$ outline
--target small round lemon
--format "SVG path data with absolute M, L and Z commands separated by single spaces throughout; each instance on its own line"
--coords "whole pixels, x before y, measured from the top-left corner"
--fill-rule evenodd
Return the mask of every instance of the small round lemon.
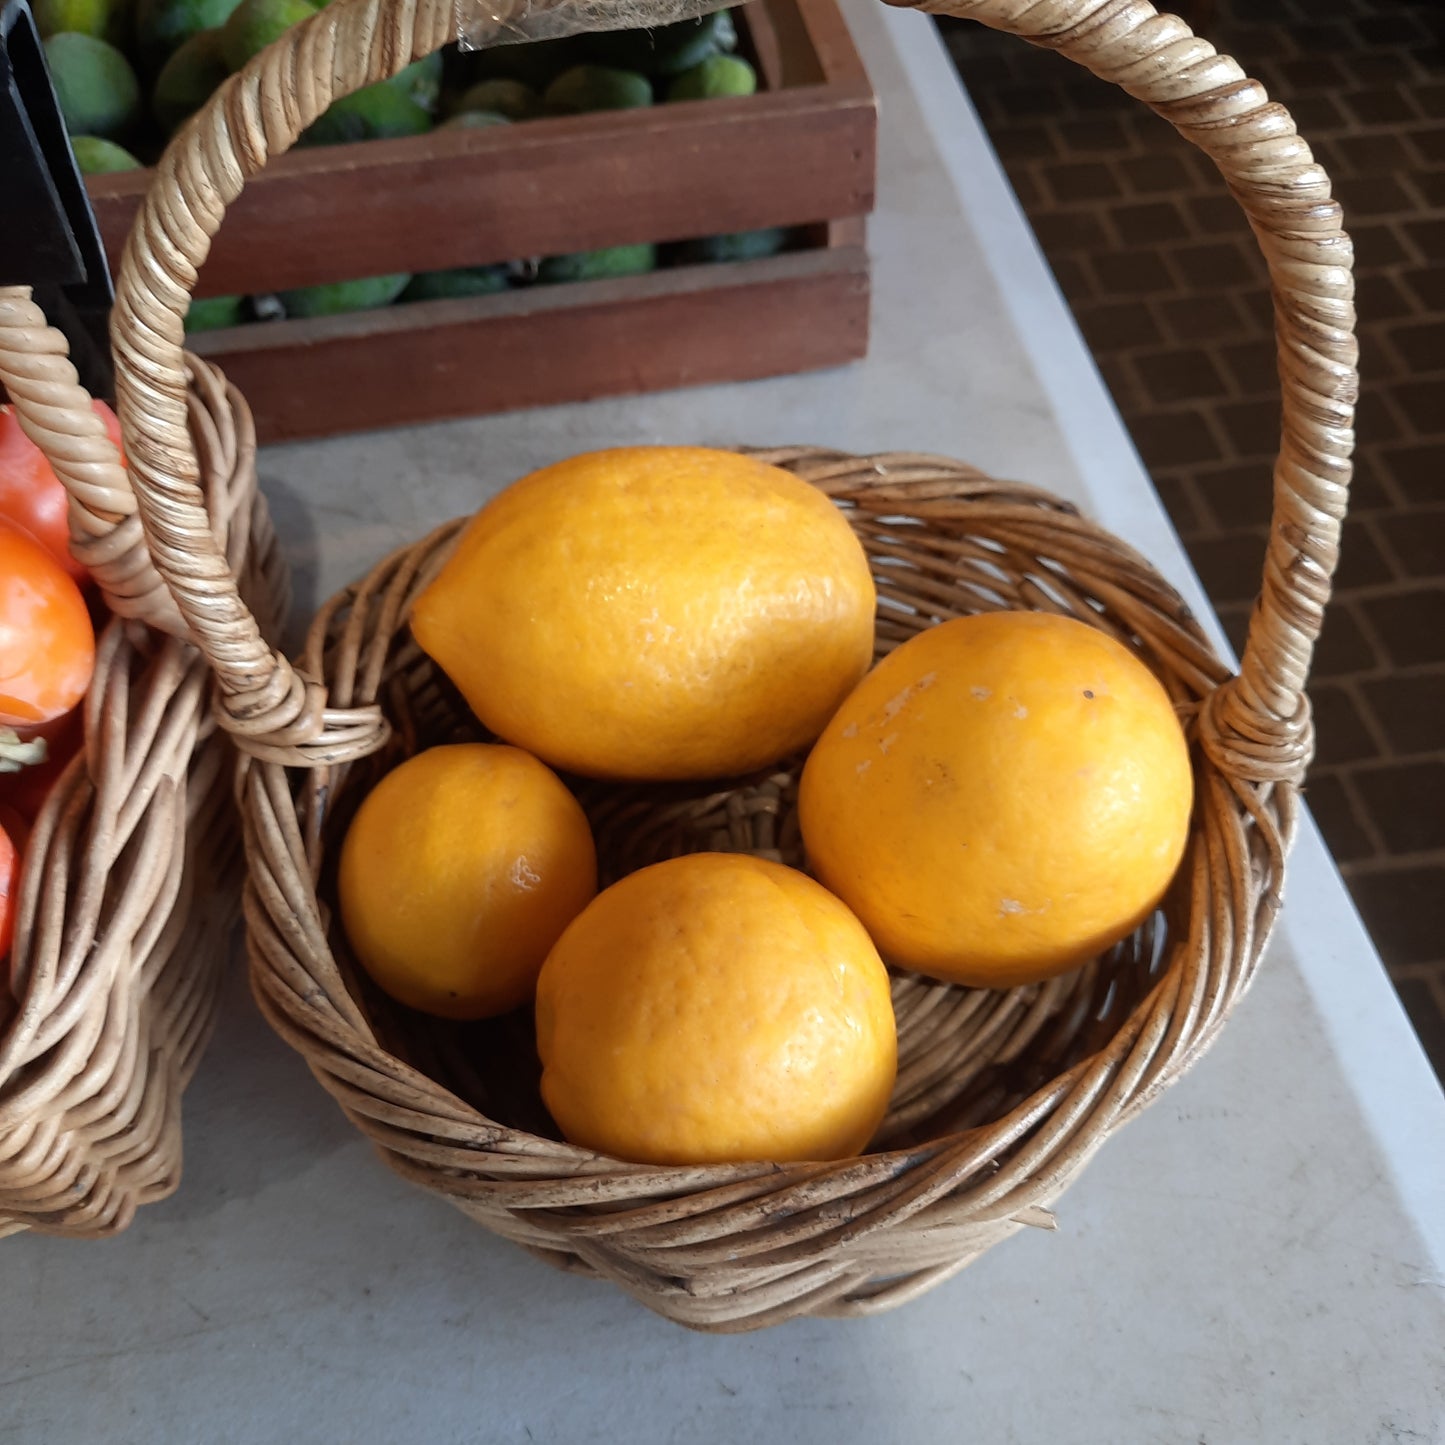
M 598 895 L 564 933 L 548 957 L 538 983 L 536 1024 L 544 1100 L 567 1140 L 630 1161 L 665 1164 L 838 1159 L 864 1149 L 885 1115 L 896 1073 L 897 1039 L 888 975 L 867 933 L 844 904 L 798 870 L 745 855 L 704 852 L 656 864 L 627 876 Z
M 340 858 L 339 894 L 343 927 L 360 963 L 384 992 L 415 1009 L 446 1017 L 470 1020 L 502 1014 L 530 1001 L 542 963 L 559 936 L 596 893 L 596 850 L 585 815 L 575 798 L 545 765 L 521 749 L 501 745 L 467 744 L 434 748 L 414 756 L 387 775 L 364 800 L 346 835 Z

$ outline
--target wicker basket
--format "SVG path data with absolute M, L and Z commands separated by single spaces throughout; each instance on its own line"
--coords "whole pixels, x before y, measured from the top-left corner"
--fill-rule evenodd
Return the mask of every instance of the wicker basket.
M 66 345 L 21 288 L 0 289 L 0 380 L 27 433 L 41 447 L 70 491 L 74 552 L 92 568 L 115 615 L 97 638 L 96 672 L 85 702 L 85 744 L 47 799 L 24 854 L 13 948 L 0 1000 L 0 1236 L 25 1230 L 82 1236 L 109 1235 L 127 1226 L 137 1206 L 169 1195 L 181 1175 L 180 1098 L 208 1036 L 239 895 L 239 833 L 232 808 L 233 751 L 210 715 L 206 659 L 182 639 L 186 627 L 148 558 L 129 480 L 67 357 Z M 208 523 L 248 598 L 274 617 L 284 603 L 284 579 L 255 477 L 246 410 L 214 369 L 190 359 L 189 422 L 202 457 Z
M 1264 583 L 1239 676 L 1230 677 L 1176 593 L 1138 555 L 1049 496 L 934 457 L 896 455 L 860 459 L 805 450 L 765 454 L 825 489 L 846 511 L 873 560 L 880 590 L 879 651 L 950 615 L 1018 606 L 1071 613 L 1118 636 L 1160 674 L 1189 726 L 1197 773 L 1197 811 L 1185 865 L 1160 915 L 1106 958 L 1048 985 L 994 993 L 895 978 L 901 1063 L 894 1105 L 869 1155 L 843 1163 L 679 1168 L 635 1167 L 560 1143 L 540 1108 L 526 1019 L 466 1026 L 427 1021 L 379 998 L 354 968 L 330 908 L 337 841 L 360 797 L 385 768 L 424 745 L 477 734 L 455 694 L 408 637 L 408 605 L 447 554 L 457 523 L 396 554 L 322 610 L 296 669 L 271 650 L 239 603 L 203 522 L 186 435 L 178 318 L 210 237 L 245 181 L 337 95 L 383 77 L 456 35 L 453 0 L 337 0 L 233 78 L 171 148 L 137 225 L 120 281 L 117 329 L 123 421 L 159 567 L 217 669 L 222 705 L 251 757 L 242 789 L 250 871 L 246 904 L 253 986 L 262 1010 L 393 1168 L 552 1264 L 611 1280 L 661 1314 L 698 1329 L 743 1331 L 801 1315 L 869 1315 L 922 1293 L 1022 1226 L 1051 1227 L 1050 1207 L 1105 1139 L 1199 1058 L 1250 981 L 1276 913 L 1312 733 L 1303 686 L 1329 588 L 1348 485 L 1355 389 L 1351 252 L 1326 180 L 1284 111 L 1181 22 L 1135 0 L 926 0 L 1058 49 L 1147 102 L 1215 158 L 1250 220 L 1274 275 L 1285 425 Z M 723 791 L 600 786 L 586 792 L 607 872 L 694 847 L 733 847 L 798 862 L 792 766 Z

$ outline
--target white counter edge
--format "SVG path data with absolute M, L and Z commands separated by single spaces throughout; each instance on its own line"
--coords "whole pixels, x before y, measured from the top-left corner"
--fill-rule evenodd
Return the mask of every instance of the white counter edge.
M 1079 467 L 1099 521 L 1129 537 L 1177 584 L 1228 658 L 1233 654 L 1055 281 L 934 25 L 916 13 L 884 7 L 885 23 L 941 156 L 956 187 L 1018 332 Z M 1313 820 L 1306 817 L 1290 859 L 1288 899 L 1278 930 L 1294 955 L 1361 1111 L 1391 1164 L 1401 1199 L 1431 1249 L 1439 1279 L 1421 1282 L 1445 1285 L 1445 1098 Z

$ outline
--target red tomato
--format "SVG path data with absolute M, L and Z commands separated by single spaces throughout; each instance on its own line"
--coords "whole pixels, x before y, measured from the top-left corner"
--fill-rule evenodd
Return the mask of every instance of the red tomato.
M 14 906 L 17 901 L 21 855 L 7 833 L 0 829 L 0 956 L 8 954 L 13 936 L 14 920 Z
M 89 574 L 69 553 L 68 495 L 43 454 L 25 435 L 11 407 L 0 407 L 0 518 L 25 531 L 53 554 L 76 581 L 84 582 Z M 118 449 L 122 445 L 118 421 L 107 404 L 95 400 L 91 405 L 104 422 L 108 433 Z
M 0 831 L 7 834 L 17 853 L 23 856 L 32 828 L 31 822 L 12 807 L 0 803 Z M 0 946 L 0 956 L 5 950 Z
M 28 822 L 33 822 L 61 773 L 82 745 L 84 736 L 84 708 L 77 707 L 63 716 L 39 727 L 18 729 L 18 737 L 23 742 L 43 737 L 47 745 L 44 761 L 23 765 L 18 771 L 0 773 L 0 826 L 9 827 L 3 815 L 7 808 Z
M 88 609 L 77 585 L 46 550 L 20 530 L 0 522 L 0 726 L 27 727 L 51 721 L 74 708 L 85 693 L 94 668 L 95 640 Z

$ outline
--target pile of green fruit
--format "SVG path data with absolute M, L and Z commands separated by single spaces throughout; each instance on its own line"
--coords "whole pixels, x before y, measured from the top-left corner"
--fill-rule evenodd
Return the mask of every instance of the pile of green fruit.
M 419 135 L 435 128 L 475 128 L 555 115 L 647 106 L 657 101 L 748 95 L 756 90 L 757 76 L 748 61 L 732 53 L 738 38 L 728 11 L 656 29 L 601 33 L 464 52 L 451 47 L 333 104 L 300 139 L 307 146 Z M 84 173 L 138 168 L 158 155 L 170 135 L 252 56 L 322 7 L 311 0 L 35 0 L 35 12 L 61 109 Z
M 453 47 L 410 66 L 393 78 L 338 100 L 302 135 L 299 145 L 329 145 L 417 135 L 436 129 L 478 129 L 520 123 L 540 117 L 649 106 L 656 102 L 750 95 L 758 88 L 754 67 L 735 52 L 738 34 L 728 11 L 655 29 L 605 32 L 463 52 Z M 34 0 L 47 60 L 79 168 L 89 175 L 137 169 L 156 158 L 169 138 L 225 80 L 260 50 L 321 7 L 312 0 Z M 280 317 L 318 317 L 410 301 L 485 295 L 520 285 L 640 274 L 661 265 L 749 259 L 782 250 L 787 233 L 772 230 L 706 238 L 662 249 L 648 244 L 431 273 L 362 278 L 259 297 L 222 296 L 193 301 L 186 329 L 203 330 Z

